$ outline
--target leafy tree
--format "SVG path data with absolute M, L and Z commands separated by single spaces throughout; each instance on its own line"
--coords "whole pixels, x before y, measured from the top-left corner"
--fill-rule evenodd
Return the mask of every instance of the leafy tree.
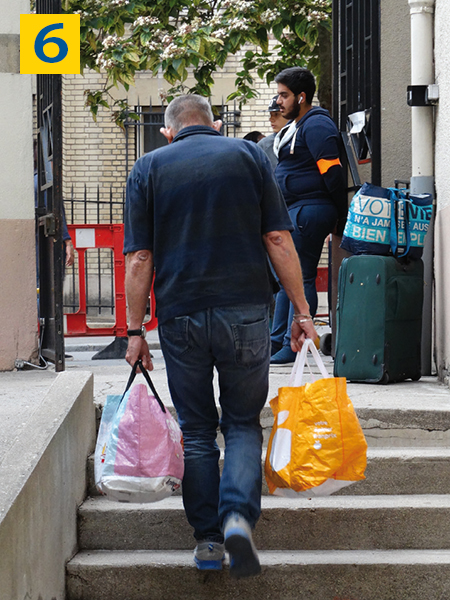
M 63 12 L 81 15 L 81 67 L 107 72 L 107 82 L 102 90 L 86 90 L 86 102 L 95 118 L 100 106 L 114 109 L 116 123 L 122 124 L 127 112 L 126 101 L 113 102 L 108 90 L 120 83 L 127 89 L 133 84 L 136 72 L 149 70 L 155 75 L 160 72 L 171 86 L 164 96 L 168 99 L 182 92 L 188 92 L 210 97 L 215 72 L 224 66 L 228 57 L 244 49 L 240 70 L 236 73 L 235 90 L 226 100 L 237 99 L 241 104 L 255 96 L 254 73 L 270 84 L 281 69 L 296 65 L 305 66 L 319 77 L 328 70 L 329 52 L 320 52 L 329 45 L 331 24 L 331 0 L 63 0 Z M 269 50 L 269 37 L 276 39 L 276 45 Z M 319 89 L 319 98 L 324 106 L 329 105 L 329 98 L 321 98 Z M 194 84 L 187 86 L 188 73 L 193 76 Z

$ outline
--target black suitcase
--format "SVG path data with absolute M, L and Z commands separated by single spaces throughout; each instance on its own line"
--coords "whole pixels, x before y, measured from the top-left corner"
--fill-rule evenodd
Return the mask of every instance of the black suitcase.
M 409 261 L 383 256 L 359 255 L 344 259 L 340 268 L 338 282 L 338 298 L 336 314 L 336 341 L 334 371 L 335 377 L 344 377 L 351 381 L 360 382 L 383 383 L 408 379 L 419 380 L 421 375 L 421 340 L 423 293 L 423 264 L 421 260 Z

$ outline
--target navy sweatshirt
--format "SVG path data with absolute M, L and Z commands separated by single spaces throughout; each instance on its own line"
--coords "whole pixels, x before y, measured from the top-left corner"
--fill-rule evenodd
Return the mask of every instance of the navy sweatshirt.
M 314 106 L 298 123 L 293 152 L 291 151 L 292 139 L 279 150 L 279 162 L 276 168 L 275 174 L 286 202 L 288 206 L 298 201 L 310 202 L 331 200 L 338 208 L 339 222 L 338 233 L 342 232 L 348 208 L 347 191 L 344 176 L 344 171 L 340 161 L 340 150 L 342 146 L 339 133 L 327 110 Z

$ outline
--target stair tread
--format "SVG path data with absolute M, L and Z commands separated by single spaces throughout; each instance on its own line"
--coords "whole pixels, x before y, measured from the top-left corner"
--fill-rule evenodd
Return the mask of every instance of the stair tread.
M 391 447 L 387 448 L 379 447 L 374 447 L 372 448 L 368 448 L 367 455 L 368 460 L 379 458 L 407 459 L 422 458 L 440 458 L 445 459 L 450 456 L 450 448 L 442 447 Z
M 317 509 L 359 509 L 364 510 L 380 508 L 384 509 L 393 508 L 450 508 L 450 494 L 412 494 L 406 495 L 331 496 L 312 498 L 284 498 L 273 496 L 262 496 L 262 510 L 281 509 L 296 510 L 308 508 Z M 183 510 L 181 496 L 173 496 L 158 502 L 146 504 L 124 503 L 109 500 L 105 497 L 99 496 L 86 499 L 79 509 L 81 513 L 102 511 L 127 512 L 137 511 L 142 512 L 152 512 L 160 510 Z
M 419 549 L 402 549 L 398 550 L 272 550 L 268 551 L 258 550 L 258 554 L 262 565 L 309 564 L 402 564 L 408 565 L 415 564 L 450 564 L 450 549 L 429 550 Z M 73 568 L 106 565 L 113 566 L 142 565 L 181 566 L 193 564 L 193 549 L 191 550 L 91 550 L 81 551 L 70 560 L 67 565 L 69 570 Z
M 448 458 L 450 455 L 450 447 L 409 447 L 403 446 L 401 447 L 369 447 L 367 450 L 367 456 L 368 460 L 378 458 L 402 458 L 406 459 L 419 458 Z M 94 460 L 94 452 L 88 458 L 90 461 Z M 263 457 L 265 456 L 267 448 L 263 448 Z M 221 449 L 221 457 L 223 454 L 225 450 Z

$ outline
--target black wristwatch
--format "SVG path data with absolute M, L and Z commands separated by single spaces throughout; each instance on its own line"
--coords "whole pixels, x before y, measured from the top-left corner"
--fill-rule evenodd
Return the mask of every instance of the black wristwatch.
M 127 331 L 127 335 L 128 337 L 133 336 L 139 336 L 145 339 L 146 337 L 146 330 L 144 325 L 141 325 L 140 329 L 128 329 Z

